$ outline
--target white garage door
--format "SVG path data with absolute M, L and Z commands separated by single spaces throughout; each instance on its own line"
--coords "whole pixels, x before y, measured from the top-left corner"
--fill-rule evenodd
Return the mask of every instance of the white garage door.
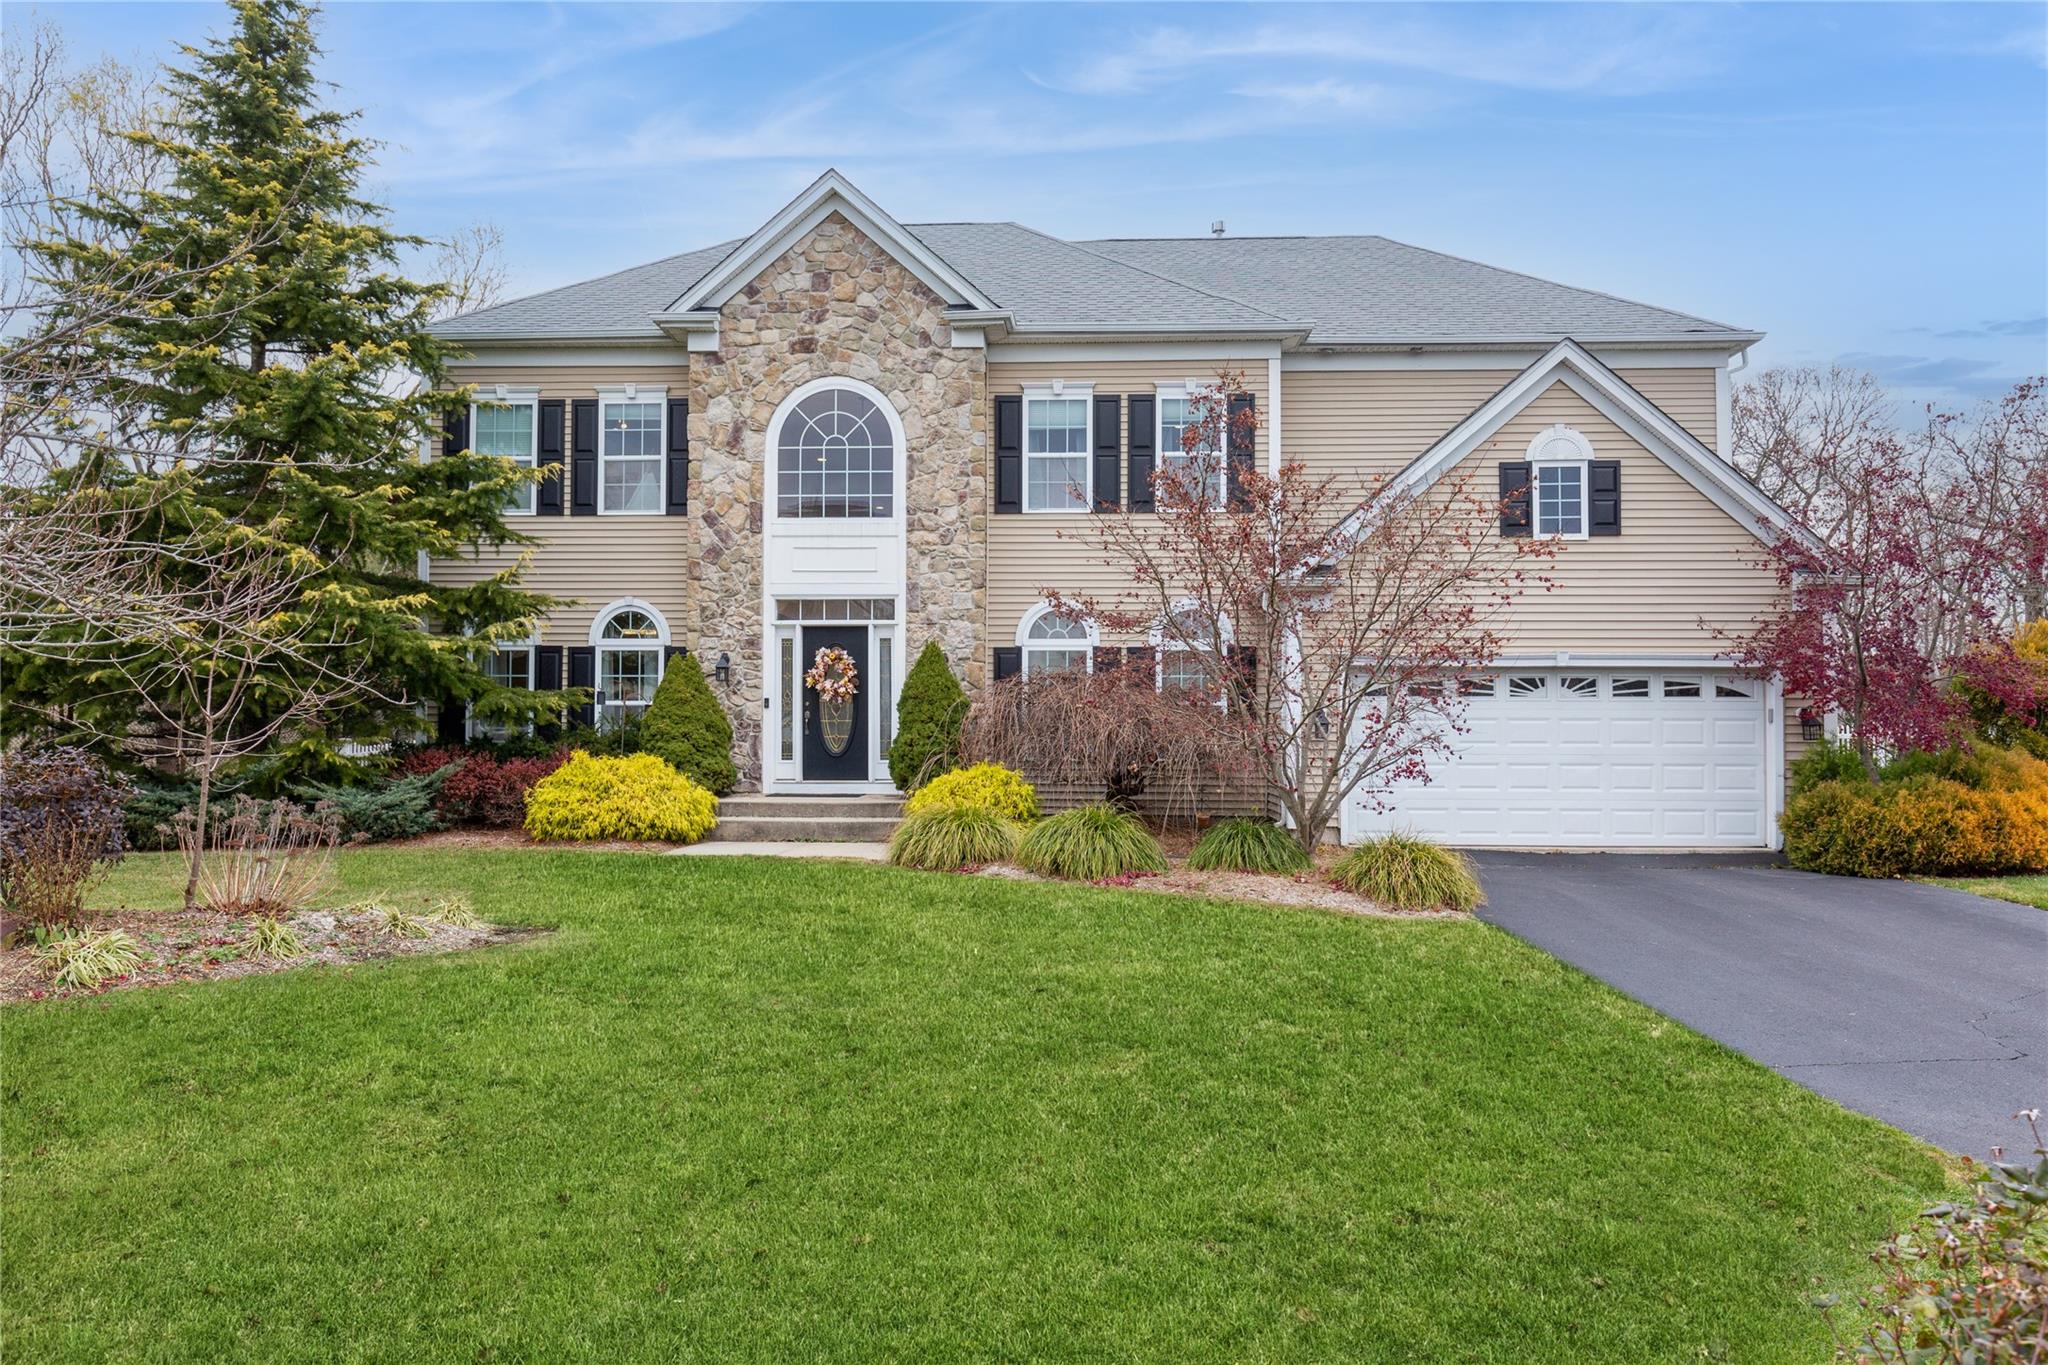
M 1433 761 L 1430 782 L 1404 784 L 1386 796 L 1391 809 L 1374 811 L 1367 799 L 1354 796 L 1342 826 L 1347 841 L 1397 828 L 1456 845 L 1563 846 L 1764 846 L 1768 842 L 1766 702 L 1762 683 L 1720 674 L 1557 671 L 1510 672 L 1469 684 L 1468 732 L 1455 738 L 1456 758 Z

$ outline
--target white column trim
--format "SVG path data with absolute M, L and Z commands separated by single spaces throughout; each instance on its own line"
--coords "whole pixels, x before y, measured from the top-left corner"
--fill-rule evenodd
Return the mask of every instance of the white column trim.
M 1268 381 L 1269 397 L 1267 474 L 1276 478 L 1282 465 L 1282 364 L 1278 355 L 1268 358 Z

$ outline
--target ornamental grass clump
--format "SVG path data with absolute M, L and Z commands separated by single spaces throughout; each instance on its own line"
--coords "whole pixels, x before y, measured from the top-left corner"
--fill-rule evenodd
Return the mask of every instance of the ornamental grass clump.
M 1168 865 L 1160 846 L 1137 818 L 1102 802 L 1062 812 L 1033 825 L 1019 844 L 1017 862 L 1042 875 L 1075 880 L 1097 880 L 1143 871 L 1164 872 Z
M 889 842 L 888 861 L 895 866 L 932 871 L 951 871 L 1013 861 L 1016 856 L 1020 834 L 1018 824 L 990 810 L 967 806 L 947 806 L 911 814 L 901 823 Z
M 1238 871 L 1262 873 L 1290 873 L 1310 868 L 1312 861 L 1297 839 L 1289 832 L 1269 822 L 1249 819 L 1231 819 L 1219 823 L 1202 836 L 1187 859 L 1187 866 L 1197 870 Z
M 90 989 L 106 981 L 133 971 L 142 960 L 139 945 L 127 932 L 116 930 L 63 933 L 49 937 L 35 947 L 34 956 L 56 986 Z
M 704 837 L 716 824 L 716 797 L 662 759 L 650 754 L 600 758 L 578 751 L 551 775 L 536 783 L 527 796 L 525 828 L 530 837 L 541 840 L 644 840 L 692 843 Z
M 1335 885 L 1394 909 L 1413 911 L 1434 910 L 1473 911 L 1483 898 L 1473 865 L 1463 855 L 1416 837 L 1402 834 L 1388 834 L 1358 845 L 1337 862 L 1333 870 Z
M 1010 820 L 1025 822 L 1037 819 L 1040 810 L 1034 787 L 1021 774 L 994 762 L 982 762 L 942 774 L 916 790 L 905 803 L 905 812 L 911 814 L 950 808 L 970 808 L 991 812 Z

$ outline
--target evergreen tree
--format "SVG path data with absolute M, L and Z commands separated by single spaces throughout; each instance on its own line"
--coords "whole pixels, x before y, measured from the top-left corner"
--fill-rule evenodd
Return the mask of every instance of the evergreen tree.
M 659 756 L 717 796 L 729 793 L 738 780 L 732 757 L 732 729 L 728 717 L 714 695 L 694 655 L 685 654 L 670 660 L 644 717 L 639 736 L 639 750 Z
M 159 129 L 131 134 L 169 168 L 162 189 L 103 187 L 72 209 L 84 223 L 27 246 L 54 298 L 44 323 L 52 335 L 85 317 L 93 320 L 71 344 L 93 373 L 106 375 L 99 400 L 131 429 L 103 458 L 82 458 L 69 473 L 71 495 L 91 486 L 142 512 L 124 532 L 160 555 L 169 584 L 185 562 L 217 562 L 240 551 L 290 556 L 305 572 L 291 627 L 329 645 L 336 668 L 369 684 L 328 727 L 337 737 L 383 733 L 419 700 L 460 697 L 499 717 L 548 703 L 489 683 L 480 666 L 494 641 L 524 636 L 551 601 L 519 589 L 516 569 L 463 589 L 426 583 L 418 575 L 418 559 L 520 540 L 501 515 L 508 495 L 534 476 L 501 459 L 453 451 L 429 464 L 418 457 L 456 395 L 444 394 L 446 349 L 427 328 L 445 287 L 406 278 L 399 257 L 423 240 L 395 232 L 359 188 L 373 147 L 349 131 L 356 115 L 321 108 L 311 7 L 297 0 L 234 0 L 234 32 L 185 53 L 166 81 L 175 108 Z M 12 698 L 83 712 L 118 710 L 123 699 L 95 688 L 89 659 L 13 672 Z M 151 301 L 146 309 L 105 309 L 108 290 L 141 288 Z M 145 434 L 162 459 L 134 458 Z
M 905 679 L 898 707 L 898 730 L 888 754 L 891 777 L 901 791 L 909 792 L 957 766 L 962 725 L 967 708 L 967 698 L 937 641 L 928 641 Z

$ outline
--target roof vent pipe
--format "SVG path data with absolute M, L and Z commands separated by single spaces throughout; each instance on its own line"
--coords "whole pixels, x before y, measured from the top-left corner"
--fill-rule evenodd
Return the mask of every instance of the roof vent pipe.
M 1224 220 L 1213 220 L 1210 229 L 1211 235 L 1215 237 L 1220 238 L 1224 236 L 1226 229 Z

